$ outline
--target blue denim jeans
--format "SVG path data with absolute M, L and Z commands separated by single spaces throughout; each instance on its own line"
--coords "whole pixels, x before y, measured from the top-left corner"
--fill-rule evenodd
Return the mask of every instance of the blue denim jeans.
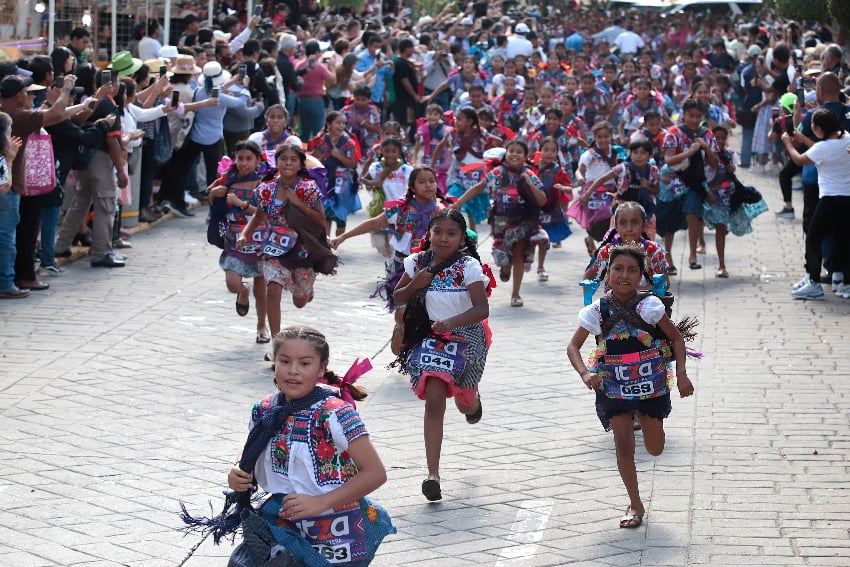
M 0 195 L 0 291 L 8 291 L 14 288 L 16 248 L 16 228 L 20 218 L 19 213 L 20 195 L 12 192 Z
M 55 265 L 55 242 L 57 229 L 60 216 L 60 207 L 46 207 L 42 209 L 41 216 L 41 231 L 40 235 L 41 241 L 39 258 L 41 266 L 44 267 Z
M 320 132 L 325 125 L 325 102 L 323 97 L 298 97 L 298 104 L 301 134 L 301 139 L 307 143 Z
M 754 135 L 754 128 L 742 128 L 742 137 L 741 160 L 740 165 L 744 167 L 748 167 L 751 165 L 752 153 L 752 143 Z

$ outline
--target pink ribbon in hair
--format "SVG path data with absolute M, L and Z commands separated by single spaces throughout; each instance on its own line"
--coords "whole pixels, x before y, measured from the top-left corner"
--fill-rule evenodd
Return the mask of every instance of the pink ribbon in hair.
M 362 360 L 358 358 L 354 362 L 343 377 L 340 380 L 339 384 L 333 384 L 339 388 L 340 395 L 341 399 L 356 408 L 356 404 L 351 392 L 351 386 L 362 376 L 373 368 L 370 359 L 366 358 Z
M 219 162 L 217 168 L 217 174 L 222 175 L 229 171 L 231 167 L 233 162 L 229 156 L 223 156 Z

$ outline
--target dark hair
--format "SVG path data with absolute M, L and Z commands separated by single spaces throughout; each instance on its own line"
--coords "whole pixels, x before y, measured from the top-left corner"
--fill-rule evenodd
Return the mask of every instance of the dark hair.
M 306 154 L 304 150 L 300 146 L 293 144 L 285 143 L 278 146 L 275 151 L 275 164 L 281 155 L 286 151 L 294 151 L 298 156 L 300 160 L 302 168 L 304 168 L 306 163 Z
M 559 121 L 564 119 L 563 118 L 563 112 L 560 108 L 552 107 L 545 110 L 544 118 L 548 118 L 550 114 L 554 114 L 558 119 Z
M 242 52 L 243 56 L 248 57 L 252 56 L 260 51 L 260 42 L 255 39 L 248 39 L 242 47 Z
M 210 28 L 204 28 L 198 29 L 197 36 L 197 41 L 205 50 L 206 48 L 205 44 L 212 43 L 214 36 L 214 30 Z
M 369 86 L 361 85 L 354 88 L 352 92 L 353 96 L 356 97 L 360 96 L 362 97 L 366 97 L 367 99 L 371 98 L 371 90 Z
M 246 150 L 252 152 L 258 159 L 262 159 L 262 152 L 257 144 L 255 142 L 245 139 L 247 140 L 241 140 L 236 143 L 233 154 L 235 156 L 239 151 Z
M 415 182 L 419 175 L 424 172 L 430 172 L 436 179 L 437 175 L 434 169 L 429 166 L 415 166 L 411 172 L 408 179 L 408 185 L 405 197 L 406 201 L 409 202 L 415 198 L 414 192 Z
M 393 129 L 399 132 L 401 132 L 401 124 L 396 121 L 392 120 L 390 121 L 384 122 L 381 129 L 382 132 L 386 130 L 387 129 Z
M 130 77 L 123 76 L 125 77 L 119 77 L 119 81 L 124 85 L 125 91 L 125 97 L 135 96 L 136 92 L 136 82 Z
M 574 107 L 577 106 L 576 100 L 574 95 L 568 94 L 562 94 L 560 98 L 561 99 L 566 99 L 570 101 Z
M 286 341 L 299 339 L 307 341 L 315 348 L 316 352 L 319 356 L 321 364 L 327 365 L 329 361 L 329 346 L 326 337 L 320 332 L 314 328 L 303 326 L 291 326 L 283 329 L 274 337 L 273 344 L 273 352 L 275 359 L 281 345 Z M 357 384 L 349 384 L 345 387 L 349 389 L 353 399 L 359 401 L 365 399 L 367 395 L 365 389 L 361 386 Z M 333 372 L 327 369 L 321 378 L 330 385 L 335 386 L 341 383 L 341 379 Z
M 341 118 L 345 119 L 345 115 L 340 111 L 332 111 L 327 114 L 325 122 L 325 130 L 333 122 L 338 119 Z
M 159 23 L 156 19 L 150 19 L 147 23 L 147 33 L 149 36 L 160 28 L 160 24 Z
M 841 135 L 845 134 L 839 118 L 833 111 L 825 108 L 822 108 L 815 111 L 812 116 L 812 125 L 817 126 L 821 129 L 824 135 L 824 138 L 828 138 L 837 132 Z
M 381 141 L 380 146 L 382 150 L 388 146 L 393 146 L 399 149 L 400 152 L 403 152 L 403 147 L 402 143 L 400 139 L 396 137 L 386 137 Z
M 306 55 L 309 56 L 319 53 L 321 49 L 319 44 L 317 40 L 311 39 L 304 44 L 304 50 Z
M 67 61 L 71 58 L 76 66 L 76 59 L 71 51 L 65 47 L 57 47 L 52 51 L 50 55 L 54 72 L 54 76 L 63 76 L 66 74 L 64 69 Z M 73 66 L 72 67 L 72 73 L 73 71 Z
M 645 271 L 646 251 L 642 245 L 635 243 L 628 243 L 612 247 L 609 258 L 608 265 L 612 265 L 616 258 L 623 256 L 627 256 L 631 257 L 637 261 L 639 269 L 643 272 Z
M 483 85 L 477 84 L 478 83 L 471 85 L 468 90 L 468 93 L 472 93 L 473 91 L 478 92 L 484 93 L 485 91 Z
M 79 39 L 85 37 L 91 37 L 92 35 L 89 29 L 85 27 L 76 27 L 71 31 L 70 36 L 70 40 Z
M 75 86 L 84 88 L 84 94 L 91 97 L 95 91 L 95 78 L 96 72 L 93 66 L 87 63 L 88 64 L 79 65 L 75 71 L 75 75 L 77 78 Z
M 637 149 L 642 149 L 652 155 L 654 150 L 651 142 L 644 138 L 631 142 L 628 146 L 628 150 L 631 152 Z
M 479 123 L 482 118 L 485 118 L 491 121 L 495 122 L 496 119 L 494 111 L 486 106 L 478 109 L 477 113 L 479 117 Z
M 45 55 L 36 55 L 30 59 L 28 68 L 32 75 L 32 79 L 33 83 L 38 84 L 44 82 L 48 74 L 52 73 L 53 71 L 52 59 Z
M 283 105 L 279 104 L 272 104 L 265 110 L 264 117 L 268 117 L 269 113 L 273 111 L 279 111 L 283 112 L 285 117 L 288 123 L 289 118 L 289 114 L 287 110 Z
M 646 124 L 649 120 L 658 119 L 660 120 L 662 118 L 659 111 L 655 109 L 651 109 L 644 113 L 644 124 Z
M 690 98 L 686 98 L 682 105 L 682 115 L 693 109 L 698 109 L 702 114 L 706 114 L 707 110 L 706 105 L 700 101 L 696 99 L 688 97 Z
M 506 156 L 507 154 L 507 150 L 514 146 L 520 146 L 523 150 L 527 158 L 529 153 L 529 149 L 527 144 L 523 141 L 517 138 L 516 138 L 505 144 Z M 505 158 L 503 158 L 501 163 L 505 163 Z
M 471 106 L 465 106 L 458 109 L 455 114 L 458 116 L 462 115 L 469 119 L 473 122 L 473 128 L 479 132 L 479 134 L 481 133 L 479 120 L 478 113 Z
M 549 143 L 554 143 L 556 146 L 556 148 L 560 149 L 560 146 L 558 141 L 555 137 L 551 136 L 545 136 L 540 142 L 538 147 L 542 150 L 545 145 Z
M 399 42 L 399 53 L 406 51 L 407 49 L 411 49 L 415 47 L 413 40 L 409 38 L 405 38 Z

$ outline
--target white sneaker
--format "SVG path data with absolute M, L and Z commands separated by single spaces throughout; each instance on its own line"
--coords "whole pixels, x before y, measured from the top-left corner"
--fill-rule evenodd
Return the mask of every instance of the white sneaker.
M 831 282 L 832 288 L 835 293 L 838 293 L 838 289 L 840 289 L 844 284 L 844 276 L 843 272 L 832 272 Z
M 850 298 L 850 285 L 842 283 L 832 289 L 837 296 L 847 299 Z
M 186 205 L 190 207 L 196 205 L 199 201 L 195 198 L 188 193 L 190 192 L 184 192 L 184 198 Z
M 800 280 L 794 284 L 792 286 L 792 290 L 796 290 L 801 288 L 806 285 L 809 281 L 809 279 L 808 275 L 806 275 Z
M 810 299 L 822 297 L 824 292 L 821 284 L 809 280 L 805 285 L 795 290 L 793 290 L 791 294 L 794 299 Z

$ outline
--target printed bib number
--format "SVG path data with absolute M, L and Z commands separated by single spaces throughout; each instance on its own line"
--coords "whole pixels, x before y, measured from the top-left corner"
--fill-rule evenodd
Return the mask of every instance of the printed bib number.
M 247 254 L 258 253 L 260 250 L 266 237 L 265 231 L 261 229 L 253 232 L 247 240 L 240 251 Z M 228 236 L 234 244 L 244 229 L 246 225 L 230 224 L 228 227 Z
M 603 376 L 602 392 L 609 398 L 632 400 L 637 399 L 646 399 L 668 394 L 666 365 L 658 349 L 651 349 L 642 352 L 622 355 L 605 355 L 600 363 L 600 372 Z
M 729 183 L 725 183 L 718 188 L 710 188 L 715 200 L 715 205 L 720 206 L 727 208 L 730 206 L 731 189 L 731 185 Z
M 279 227 L 275 226 L 269 228 L 262 246 L 262 254 L 269 256 L 278 257 L 284 255 L 294 247 L 298 237 L 297 233 L 293 230 L 286 227 Z
M 469 189 L 475 185 L 480 182 L 483 170 L 479 168 L 465 171 L 461 169 L 459 173 L 459 179 L 461 183 L 465 189 Z
M 587 206 L 587 210 L 596 210 L 605 207 L 610 207 L 613 202 L 613 194 L 609 193 L 606 186 L 603 187 L 594 191 L 589 200 Z
M 520 195 L 516 188 L 501 189 L 496 194 L 496 214 L 509 216 L 513 215 L 520 214 L 524 211 L 525 200 Z
M 354 503 L 351 509 L 335 511 L 326 515 L 306 518 L 292 522 L 295 530 L 300 532 L 317 554 L 332 564 L 345 564 L 366 559 L 366 544 L 364 520 L 358 503 Z
M 552 214 L 548 213 L 541 213 L 539 218 L 539 222 L 542 224 L 551 224 L 553 219 Z
M 339 195 L 344 195 L 350 192 L 352 181 L 352 177 L 350 171 L 342 169 L 337 170 L 334 188 L 335 193 Z
M 452 374 L 458 374 L 463 372 L 465 365 L 466 353 L 468 345 L 466 339 L 457 335 L 452 335 L 448 340 L 432 337 L 425 339 L 411 354 L 411 361 L 419 366 L 424 370 L 430 370 Z

